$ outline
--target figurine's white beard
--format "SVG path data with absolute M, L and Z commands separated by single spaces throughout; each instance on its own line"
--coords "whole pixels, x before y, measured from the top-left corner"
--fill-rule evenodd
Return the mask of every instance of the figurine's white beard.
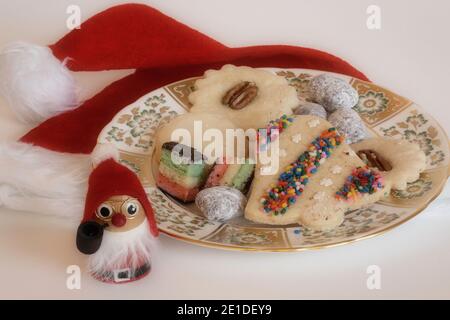
M 139 226 L 129 231 L 121 232 L 112 232 L 105 230 L 100 248 L 96 253 L 90 256 L 89 263 L 89 272 L 96 274 L 101 274 L 108 271 L 125 268 L 136 268 L 141 267 L 143 263 L 150 262 L 150 255 L 155 246 L 156 239 L 151 235 L 148 221 L 146 218 Z

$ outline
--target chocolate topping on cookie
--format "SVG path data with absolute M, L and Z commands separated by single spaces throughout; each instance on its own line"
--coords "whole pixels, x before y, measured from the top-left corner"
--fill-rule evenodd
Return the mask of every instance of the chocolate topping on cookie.
M 172 142 L 167 142 L 162 145 L 162 148 L 172 152 L 178 157 L 188 163 L 201 162 L 205 161 L 207 160 L 206 156 L 205 156 L 194 148 L 175 142 L 171 141 Z

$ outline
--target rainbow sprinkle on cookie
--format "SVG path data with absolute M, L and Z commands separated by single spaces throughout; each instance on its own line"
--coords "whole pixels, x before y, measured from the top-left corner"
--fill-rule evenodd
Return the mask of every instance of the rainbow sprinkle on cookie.
M 336 199 L 340 200 L 351 201 L 355 200 L 363 194 L 372 194 L 384 187 L 383 183 L 383 178 L 381 173 L 366 166 L 364 167 L 360 167 L 353 169 L 352 174 L 348 176 L 344 185 L 340 190 L 336 192 Z
M 266 127 L 258 130 L 258 134 L 259 148 L 260 151 L 265 151 L 268 145 L 273 141 L 278 138 L 279 134 L 280 134 L 291 125 L 294 120 L 293 118 L 283 114 L 280 118 L 270 121 Z M 275 130 L 278 130 L 278 134 L 276 134 Z
M 322 162 L 326 159 L 330 157 L 333 150 L 343 142 L 344 138 L 338 134 L 335 128 L 329 128 L 321 133 L 321 135 L 317 138 L 308 146 L 307 150 L 300 155 L 296 161 L 287 166 L 283 172 L 279 176 L 277 184 L 272 186 L 264 195 L 261 199 L 261 203 L 265 212 L 268 213 L 272 212 L 274 215 L 285 214 L 290 206 L 294 204 L 299 196 L 301 195 L 311 176 L 316 173 Z

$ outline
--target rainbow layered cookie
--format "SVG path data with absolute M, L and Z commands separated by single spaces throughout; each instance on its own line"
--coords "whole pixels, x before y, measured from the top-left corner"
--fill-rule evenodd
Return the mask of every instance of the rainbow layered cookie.
M 213 168 L 205 184 L 205 188 L 208 188 L 218 186 L 226 186 L 235 188 L 244 193 L 248 190 L 253 177 L 255 165 L 249 162 L 249 160 L 245 160 L 245 163 L 239 164 L 216 163 Z
M 212 167 L 206 163 L 206 158 L 199 152 L 193 148 L 174 142 L 163 143 L 160 158 L 159 169 L 156 183 L 158 187 L 177 199 L 185 203 L 193 201 L 203 185 Z

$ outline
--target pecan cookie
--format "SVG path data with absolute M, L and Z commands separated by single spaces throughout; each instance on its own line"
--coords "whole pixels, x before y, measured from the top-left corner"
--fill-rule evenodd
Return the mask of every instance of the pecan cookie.
M 276 75 L 270 72 L 243 66 L 239 67 L 231 65 L 225 65 L 219 70 L 209 70 L 205 72 L 204 78 L 197 80 L 195 84 L 195 91 L 188 97 L 193 106 L 190 111 L 193 113 L 213 113 L 221 115 L 229 119 L 239 127 L 243 129 L 252 128 L 257 129 L 263 127 L 272 119 L 278 118 L 284 114 L 291 114 L 293 109 L 298 106 L 300 102 L 297 96 L 295 88 L 289 86 L 285 78 Z
M 377 138 L 373 138 L 351 145 L 352 148 L 365 163 L 370 167 L 374 167 L 383 172 L 387 182 L 391 184 L 392 188 L 402 190 L 406 189 L 407 183 L 412 182 L 418 179 L 420 174 L 426 167 L 426 157 L 419 145 L 405 140 L 396 140 Z

